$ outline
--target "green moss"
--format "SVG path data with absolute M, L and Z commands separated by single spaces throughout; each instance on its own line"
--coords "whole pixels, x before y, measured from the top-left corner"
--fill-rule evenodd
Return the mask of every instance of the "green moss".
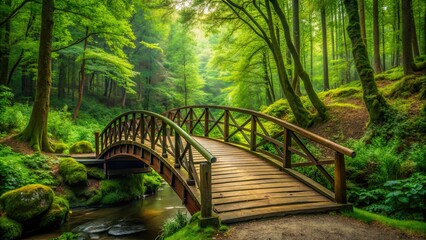
M 290 108 L 287 100 L 283 99 L 279 99 L 270 105 L 265 109 L 261 112 L 263 113 L 274 117 L 280 118 L 291 113 L 291 109 Z
M 129 196 L 127 194 L 119 192 L 112 192 L 102 197 L 101 201 L 102 205 L 112 205 L 121 204 L 119 203 L 127 202 L 131 200 Z
M 51 240 L 73 240 L 78 239 L 79 235 L 71 232 L 65 232 L 60 235 L 60 236 L 56 238 L 52 238 Z
M 375 79 L 378 80 L 389 80 L 393 81 L 398 80 L 405 76 L 404 72 L 402 67 L 397 67 L 375 75 Z
M 93 153 L 93 147 L 91 143 L 87 141 L 81 141 L 74 143 L 70 148 L 70 150 L 69 150 L 71 154 L 91 153 Z
M 327 105 L 330 107 L 341 107 L 348 108 L 357 109 L 361 109 L 361 107 L 357 105 L 348 103 L 336 102 L 335 103 L 331 103 Z
M 23 230 L 21 225 L 17 222 L 11 219 L 4 217 L 0 217 L 0 239 L 6 240 L 21 239 L 22 231 Z
M 345 98 L 358 95 L 360 92 L 361 94 L 361 88 L 359 87 L 339 87 L 341 88 L 332 89 L 325 92 L 320 93 L 321 98 L 322 97 L 341 98 Z
M 426 222 L 399 220 L 393 219 L 366 211 L 356 208 L 355 207 L 353 212 L 345 212 L 344 215 L 350 217 L 358 219 L 367 223 L 370 223 L 376 221 L 393 228 L 403 230 L 408 232 L 426 235 Z
M 62 176 L 63 177 L 65 182 L 70 185 L 78 185 L 85 184 L 87 181 L 87 172 L 86 168 L 83 164 L 79 163 L 72 158 L 61 158 L 59 164 L 59 171 Z
M 29 220 L 38 216 L 46 212 L 50 207 L 53 201 L 54 195 L 53 190 L 49 187 L 39 184 L 31 184 L 5 193 L 0 197 L 0 201 L 1 209 L 6 212 L 8 217 L 19 222 L 23 222 Z
M 123 177 L 119 179 L 102 180 L 100 183 L 100 188 L 103 197 L 101 201 L 102 204 L 109 205 L 116 204 L 129 201 L 137 198 L 143 195 L 144 186 L 143 185 L 143 174 L 134 174 L 129 176 Z
M 55 196 L 52 204 L 51 207 L 47 213 L 42 216 L 39 222 L 39 227 L 42 229 L 53 229 L 58 227 L 68 220 L 69 216 L 69 211 L 70 209 L 69 204 L 67 200 L 63 198 Z
M 143 174 L 144 192 L 145 193 L 154 193 L 162 184 L 162 179 L 160 175 L 154 171 L 153 171 L 150 173 Z
M 172 235 L 164 238 L 164 239 L 171 240 L 182 240 L 203 239 L 212 239 L 214 236 L 218 231 L 223 231 L 221 232 L 227 231 L 228 228 L 226 226 L 222 225 L 217 229 L 214 228 L 210 226 L 204 228 L 200 227 L 199 220 L 200 213 L 199 212 L 194 214 L 188 224 L 176 232 Z
M 61 153 L 59 154 L 66 152 L 64 151 L 68 149 L 68 148 L 67 144 L 63 143 L 53 143 L 51 144 L 55 151 L 55 153 Z
M 383 94 L 387 97 L 395 99 L 398 98 L 407 98 L 412 96 L 418 94 L 420 99 L 425 99 L 426 97 L 426 76 L 417 77 L 414 75 L 410 75 L 403 78 L 399 81 L 398 82 L 387 87 L 383 89 Z
M 102 195 L 101 191 L 99 191 L 97 190 L 95 194 L 89 198 L 86 202 L 87 205 L 90 206 L 96 205 L 100 203 L 102 199 Z
M 87 175 L 89 178 L 96 179 L 100 180 L 105 179 L 105 174 L 103 170 L 95 167 L 89 167 L 91 168 L 87 168 Z

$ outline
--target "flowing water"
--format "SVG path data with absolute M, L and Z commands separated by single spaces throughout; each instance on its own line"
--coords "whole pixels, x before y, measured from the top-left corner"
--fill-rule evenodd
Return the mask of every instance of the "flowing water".
M 123 223 L 120 225 L 126 225 L 132 227 L 147 229 L 144 231 L 124 236 L 112 236 L 108 235 L 107 231 L 99 233 L 90 234 L 86 234 L 87 239 L 124 239 L 128 240 L 133 239 L 155 239 L 159 234 L 161 227 L 167 218 L 173 217 L 179 211 L 187 212 L 181 201 L 173 190 L 168 185 L 164 185 L 155 195 L 149 196 L 142 200 L 133 202 L 129 204 L 117 207 L 94 209 L 81 209 L 73 210 L 70 220 L 59 229 L 46 234 L 34 235 L 25 239 L 47 239 L 59 236 L 63 232 L 70 231 L 83 225 L 86 226 L 93 224 L 99 227 L 100 223 L 112 224 Z

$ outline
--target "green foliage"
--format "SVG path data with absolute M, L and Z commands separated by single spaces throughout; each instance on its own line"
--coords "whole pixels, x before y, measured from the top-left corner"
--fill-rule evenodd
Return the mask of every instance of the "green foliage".
M 100 203 L 102 199 L 102 195 L 101 191 L 97 190 L 96 190 L 94 195 L 89 198 L 86 202 L 87 205 L 89 206 L 96 205 Z
M 57 228 L 58 227 L 68 220 L 69 216 L 70 209 L 69 204 L 67 200 L 63 198 L 55 196 L 51 206 L 47 213 L 43 215 L 38 223 L 40 229 L 46 230 L 51 229 Z
M 281 118 L 291 113 L 291 110 L 286 99 L 280 99 L 278 100 L 267 107 L 266 109 L 262 110 L 262 113 L 269 115 L 274 117 Z
M 54 193 L 52 189 L 46 186 L 39 184 L 32 184 L 13 190 L 7 192 L 0 196 L 0 204 L 1 208 L 6 213 L 8 217 L 19 222 L 23 222 L 29 220 L 38 216 L 46 212 L 50 207 L 53 201 L 54 197 Z
M 51 168 L 53 161 L 49 158 L 43 155 L 37 153 L 32 155 L 24 155 L 13 152 L 11 148 L 0 144 L 0 194 L 6 191 L 15 189 L 29 184 L 40 183 L 46 185 L 55 185 L 56 181 L 53 176 Z
M 398 98 L 406 98 L 419 94 L 419 99 L 426 99 L 426 77 L 424 76 L 416 77 L 415 75 L 411 75 L 403 78 L 399 81 L 397 83 L 393 84 L 384 90 L 385 96 L 395 99 Z
M 77 142 L 72 145 L 71 146 L 69 150 L 71 154 L 91 153 L 93 153 L 93 148 L 92 143 L 91 143 L 87 141 L 81 141 Z
M 16 111 L 12 105 L 11 107 L 11 102 L 14 96 L 12 92 L 8 87 L 1 85 L 0 88 L 0 112 L 3 114 L 0 114 L 0 133 L 3 132 L 10 132 L 14 130 L 20 130 L 23 126 L 25 124 L 25 120 L 24 116 L 21 111 Z
M 400 229 L 412 233 L 422 234 L 426 234 L 426 223 L 424 222 L 416 221 L 398 220 L 371 213 L 354 207 L 354 211 L 344 212 L 344 215 L 361 220 L 367 223 L 378 222 L 388 226 L 396 229 Z
M 21 239 L 22 232 L 23 230 L 21 225 L 17 222 L 13 220 L 6 217 L 0 217 L 0 239 L 7 240 Z
M 124 176 L 118 179 L 101 180 L 100 185 L 100 190 L 102 194 L 102 198 L 101 203 L 105 205 L 112 205 L 130 201 L 130 200 L 135 199 L 143 195 L 144 191 L 143 180 L 143 174 L 133 174 L 128 176 Z
M 188 224 L 188 219 L 187 214 L 181 211 L 178 211 L 176 215 L 173 217 L 166 220 L 162 227 L 161 232 L 160 239 L 165 239 L 171 236 L 183 228 Z
M 416 170 L 424 173 L 425 175 L 426 173 L 426 145 L 418 144 L 414 144 L 408 152 L 408 160 L 406 161 L 411 161 L 415 163 L 416 169 Z
M 400 80 L 403 76 L 404 78 L 404 72 L 402 67 L 397 67 L 393 68 L 375 75 L 375 79 L 378 80 L 392 80 L 390 81 Z
M 425 220 L 424 212 L 426 212 L 426 205 L 424 199 L 426 199 L 426 176 L 419 173 L 415 173 L 409 178 L 402 180 L 394 180 L 388 181 L 380 188 L 371 190 L 361 189 L 350 191 L 349 197 L 350 201 L 353 201 L 355 205 L 365 207 L 366 210 L 386 215 L 394 218 L 403 219 Z
M 57 153 L 61 154 L 65 152 L 68 148 L 67 144 L 63 143 L 51 143 L 51 146 L 54 148 L 55 152 L 56 153 Z
M 338 98 L 344 99 L 345 98 L 357 96 L 360 92 L 361 94 L 361 87 L 353 87 L 347 86 L 349 87 L 341 87 L 334 89 L 326 91 L 320 93 L 319 96 L 324 97 L 329 97 L 333 99 Z
M 90 178 L 96 179 L 100 180 L 105 179 L 105 174 L 103 170 L 99 168 L 95 167 L 90 167 L 88 168 L 87 169 L 87 176 Z
M 144 187 L 145 189 L 144 193 L 149 193 L 147 194 L 155 193 L 158 188 L 162 185 L 162 179 L 160 175 L 154 171 L 152 171 L 149 173 L 143 174 Z
M 51 240 L 74 240 L 78 239 L 79 235 L 71 232 L 65 232 L 60 235 L 60 236 L 56 238 L 52 238 Z
M 59 171 L 63 178 L 64 178 L 64 182 L 70 185 L 81 185 L 86 183 L 87 181 L 87 172 L 86 168 L 83 164 L 79 163 L 72 158 L 61 158 L 59 162 Z

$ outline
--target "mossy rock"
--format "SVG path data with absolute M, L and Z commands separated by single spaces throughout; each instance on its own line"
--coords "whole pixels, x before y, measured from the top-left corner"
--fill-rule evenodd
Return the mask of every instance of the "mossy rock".
M 56 143 L 52 144 L 53 149 L 54 147 L 55 153 L 57 153 L 61 154 L 65 152 L 65 150 L 69 149 L 68 148 L 67 144 L 63 143 Z
M 79 185 L 86 184 L 87 180 L 87 170 L 85 166 L 83 164 L 79 163 L 72 158 L 61 158 L 59 162 L 59 171 L 63 178 L 64 178 L 64 182 L 70 185 Z
M 0 239 L 6 240 L 21 239 L 22 232 L 23 230 L 21 224 L 11 219 L 4 217 L 0 217 Z
M 49 187 L 39 184 L 32 184 L 4 193 L 0 198 L 0 202 L 1 208 L 6 213 L 8 217 L 19 222 L 24 222 L 36 217 L 46 212 L 50 207 L 53 201 L 54 195 L 53 190 Z
M 69 219 L 69 213 L 70 209 L 69 204 L 67 200 L 63 198 L 55 196 L 52 204 L 50 209 L 49 209 L 47 213 L 42 216 L 39 222 L 39 227 L 44 230 L 57 228 Z
M 90 153 L 92 153 L 94 152 L 93 147 L 91 143 L 87 141 L 81 141 L 74 143 L 70 148 L 69 152 L 72 154 Z
M 86 203 L 88 206 L 92 206 L 95 205 L 100 204 L 100 203 L 102 199 L 102 195 L 101 191 L 97 190 L 96 190 L 95 194 L 89 198 L 86 202 Z
M 87 168 L 87 173 L 88 177 L 94 179 L 101 180 L 105 179 L 105 174 L 103 170 L 99 168 L 95 167 L 89 167 L 91 168 Z

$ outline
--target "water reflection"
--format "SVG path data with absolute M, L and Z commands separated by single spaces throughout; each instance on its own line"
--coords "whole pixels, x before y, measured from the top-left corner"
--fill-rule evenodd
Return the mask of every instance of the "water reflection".
M 179 211 L 187 211 L 174 191 L 168 185 L 164 185 L 158 192 L 156 195 L 147 197 L 142 200 L 133 202 L 127 205 L 118 207 L 97 209 L 84 209 L 74 210 L 70 220 L 58 230 L 56 230 L 50 233 L 32 236 L 25 239 L 43 240 L 59 236 L 63 232 L 72 230 L 84 224 L 91 222 L 108 222 L 111 224 L 118 224 L 118 225 L 131 222 L 131 224 L 140 228 L 142 225 L 146 230 L 144 231 L 125 236 L 111 236 L 104 232 L 91 234 L 87 234 L 86 236 L 93 239 L 118 239 L 122 240 L 143 239 L 147 240 L 154 239 L 157 237 L 165 220 L 173 216 Z

